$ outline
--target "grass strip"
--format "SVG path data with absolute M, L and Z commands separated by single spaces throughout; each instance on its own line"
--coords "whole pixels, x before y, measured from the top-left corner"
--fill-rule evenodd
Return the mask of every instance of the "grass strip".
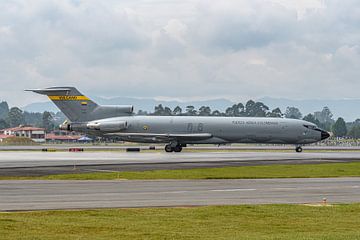
M 310 164 L 298 165 L 277 165 L 232 167 L 212 168 L 205 168 L 178 170 L 161 170 L 129 172 L 96 172 L 72 174 L 51 175 L 38 177 L 12 177 L 0 176 L 0 180 L 10 179 L 19 180 L 33 179 L 50 180 L 113 180 L 118 179 L 141 180 L 166 179 L 244 179 L 267 178 L 315 178 L 338 177 L 360 177 L 360 162 L 353 162 L 351 163 Z
M 284 239 L 301 240 L 305 239 L 309 240 L 318 239 L 335 240 L 360 239 L 360 204 L 351 204 L 347 205 L 336 205 L 329 207 L 319 207 L 299 205 L 250 205 L 228 206 L 214 206 L 187 208 L 161 208 L 127 209 L 88 210 L 66 211 L 49 211 L 0 213 L 0 235 L 2 240 L 25 239 L 88 239 L 118 239 L 127 240 L 148 239 L 152 240 L 163 239 L 215 239 L 280 240 Z

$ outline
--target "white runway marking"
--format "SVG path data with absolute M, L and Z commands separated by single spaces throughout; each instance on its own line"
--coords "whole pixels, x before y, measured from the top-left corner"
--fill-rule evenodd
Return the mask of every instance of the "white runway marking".
M 209 191 L 216 192 L 230 192 L 245 191 L 256 191 L 256 189 L 213 189 L 215 190 L 211 190 Z
M 350 189 L 359 188 L 359 186 L 330 186 L 326 187 L 322 186 L 316 187 L 305 187 L 301 186 L 302 187 L 287 187 L 281 188 L 283 187 L 277 188 L 269 188 L 269 190 L 287 190 L 291 191 L 306 190 L 318 190 L 335 189 Z

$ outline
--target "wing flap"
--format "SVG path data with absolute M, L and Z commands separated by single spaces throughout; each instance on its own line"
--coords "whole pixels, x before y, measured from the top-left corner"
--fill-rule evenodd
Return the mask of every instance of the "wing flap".
M 120 137 L 125 139 L 142 138 L 148 139 L 165 140 L 175 140 L 173 139 L 180 140 L 194 140 L 192 141 L 203 140 L 208 139 L 212 137 L 212 134 L 208 133 L 203 133 L 183 134 L 168 134 L 144 133 L 107 133 L 109 134 L 105 134 L 105 136 L 115 136 Z

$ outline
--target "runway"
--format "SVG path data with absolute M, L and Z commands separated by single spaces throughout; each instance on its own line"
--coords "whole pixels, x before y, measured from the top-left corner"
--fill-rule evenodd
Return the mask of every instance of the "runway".
M 0 181 L 0 211 L 36 210 L 47 209 L 65 209 L 135 207 L 190 206 L 211 205 L 256 204 L 279 203 L 320 203 L 324 197 L 331 203 L 347 203 L 360 201 L 360 178 L 327 178 L 325 179 L 265 179 L 243 180 L 168 180 L 146 181 L 12 181 Z M 11 151 L 5 151 L 0 153 L 0 176 L 21 176 L 98 171 L 139 171 L 157 169 L 180 169 L 206 167 L 241 166 L 252 165 L 281 164 L 330 163 L 360 161 L 360 153 L 355 151 L 337 152 L 309 152 L 297 153 L 293 152 L 219 151 L 181 152 L 183 153 L 147 152 L 101 151 L 68 152 Z
M 4 145 L 0 145 L 0 151 L 34 151 L 41 150 L 45 148 L 55 149 L 61 151 L 66 151 L 70 148 L 79 147 L 77 148 L 82 148 L 87 151 L 121 151 L 125 150 L 130 147 L 137 147 L 143 150 L 148 150 L 150 145 L 99 145 L 77 144 L 48 144 L 46 145 L 32 145 L 26 146 L 16 145 L 10 146 Z M 204 145 L 188 146 L 187 149 L 194 150 L 208 150 L 212 151 L 227 150 L 240 150 L 244 151 L 263 150 L 289 150 L 294 151 L 294 146 L 290 145 L 276 145 L 272 146 L 264 145 L 253 145 L 246 144 L 242 145 L 222 145 L 218 146 L 214 145 Z M 360 151 L 360 146 L 322 146 L 311 145 L 304 147 L 305 150 L 318 151 L 326 150 L 337 151 Z M 158 150 L 164 150 L 164 145 L 156 145 L 152 147 L 154 147 Z
M 232 166 L 239 166 L 279 164 L 331 163 L 342 162 L 360 161 L 360 153 L 347 151 L 345 152 L 305 152 L 301 153 L 289 152 L 247 152 L 227 151 L 213 152 L 209 151 L 201 152 L 184 152 L 180 153 L 150 152 L 125 152 L 121 151 L 99 152 L 54 152 L 26 151 L 6 151 L 0 153 L 0 176 L 36 176 L 54 174 L 94 171 L 138 171 L 162 169 L 177 169 L 202 168 Z
M 210 152 L 188 152 L 176 153 L 154 152 L 122 152 L 117 151 L 107 152 L 69 152 L 7 151 L 0 154 L 0 176 L 35 176 L 55 174 L 105 170 L 110 171 L 138 171 L 162 169 L 178 169 L 219 167 L 230 166 L 239 166 L 279 164 L 331 163 L 336 162 L 343 162 L 360 161 L 360 152 L 305 152 L 301 153 L 289 152 L 238 152 L 234 151 Z
M 321 178 L 317 179 L 265 179 L 243 180 L 179 180 L 135 181 L 0 181 L 0 211 L 40 210 L 47 209 L 81 209 L 100 208 L 145 207 L 188 206 L 215 205 L 256 204 L 285 203 L 319 203 L 325 198 L 331 203 L 345 203 L 360 202 L 360 178 Z

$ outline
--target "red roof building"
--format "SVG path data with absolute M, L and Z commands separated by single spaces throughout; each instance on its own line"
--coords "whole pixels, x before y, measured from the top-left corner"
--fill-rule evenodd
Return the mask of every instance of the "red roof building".
M 75 142 L 79 140 L 79 139 L 83 137 L 83 136 L 73 132 L 61 131 L 55 131 L 46 135 L 46 141 L 59 142 Z
M 31 139 L 35 142 L 40 143 L 44 143 L 45 141 L 45 134 L 46 136 L 45 129 L 43 128 L 39 128 L 27 126 L 21 126 L 17 127 L 11 128 L 1 130 L 4 136 L 5 135 L 14 137 L 27 137 Z
M 0 142 L 1 142 L 5 139 L 14 137 L 16 136 L 10 135 L 0 134 Z

